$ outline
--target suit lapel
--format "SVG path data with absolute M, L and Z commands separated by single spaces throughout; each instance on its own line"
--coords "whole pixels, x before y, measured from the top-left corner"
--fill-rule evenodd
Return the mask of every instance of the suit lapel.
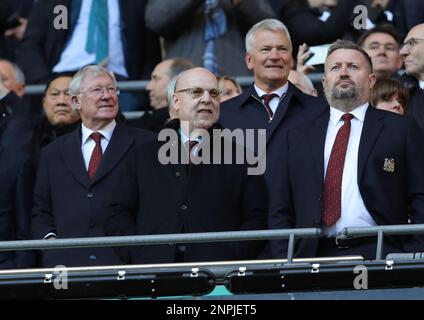
M 325 112 L 314 122 L 314 126 L 311 128 L 310 135 L 310 140 L 312 143 L 305 147 L 311 148 L 312 161 L 315 167 L 315 172 L 319 181 L 323 184 L 324 178 L 324 154 L 326 135 L 328 127 L 328 123 L 330 114 L 329 112 Z
M 116 127 L 109 142 L 108 146 L 101 160 L 100 165 L 93 178 L 92 185 L 102 178 L 118 164 L 122 158 L 127 152 L 134 142 L 134 138 L 130 135 L 127 128 L 121 124 L 117 123 Z
M 84 186 L 89 187 L 90 181 L 85 167 L 84 160 L 82 155 L 81 146 L 81 126 L 78 126 L 78 128 L 68 135 L 64 137 L 63 143 L 60 145 L 60 149 L 66 166 L 67 166 L 71 173 L 78 182 Z
M 382 124 L 381 118 L 376 110 L 369 106 L 365 116 L 360 142 L 358 154 L 358 183 L 360 182 L 365 166 L 367 160 L 371 150 L 374 145 L 379 134 L 383 127 L 383 122 Z

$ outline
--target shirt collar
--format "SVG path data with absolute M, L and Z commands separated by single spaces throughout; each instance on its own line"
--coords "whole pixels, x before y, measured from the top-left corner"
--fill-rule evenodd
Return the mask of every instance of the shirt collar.
M 101 133 L 104 138 L 109 142 L 111 138 L 114 130 L 116 126 L 116 121 L 114 120 L 108 124 L 100 130 L 94 131 L 88 128 L 82 123 L 82 142 L 83 144 L 87 143 L 88 140 L 90 136 L 93 132 L 97 132 Z
M 185 145 L 190 139 L 181 129 L 180 127 L 179 132 L 181 138 L 181 142 Z M 193 139 L 195 140 L 200 143 L 201 143 L 202 140 L 202 136 L 200 136 Z M 191 140 L 193 140 L 192 138 Z
M 279 88 L 269 93 L 272 94 L 277 94 L 280 99 L 287 93 L 288 89 L 288 81 L 286 84 Z M 261 97 L 265 94 L 269 94 L 258 87 L 254 83 L 254 88 L 259 97 Z
M 369 104 L 368 102 L 365 103 L 357 107 L 349 113 L 353 115 L 354 117 L 355 118 L 362 122 L 364 122 L 366 112 L 368 108 Z M 330 120 L 335 126 L 341 119 L 341 117 L 346 113 L 342 111 L 333 107 L 330 107 Z
M 424 89 L 424 81 L 419 81 L 419 86 L 423 91 Z

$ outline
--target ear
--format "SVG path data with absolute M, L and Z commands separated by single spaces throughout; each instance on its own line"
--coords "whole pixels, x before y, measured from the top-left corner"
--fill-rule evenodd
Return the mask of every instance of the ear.
M 246 64 L 248 69 L 251 70 L 253 70 L 253 66 L 252 57 L 250 53 L 248 52 L 246 52 L 245 59 Z
M 376 82 L 376 75 L 374 74 L 370 74 L 369 77 L 369 83 L 370 89 L 372 89 Z
M 80 103 L 79 99 L 77 95 L 72 95 L 71 100 L 72 103 L 75 109 L 81 109 L 80 104 Z
M 174 93 L 173 96 L 173 107 L 178 114 L 180 108 L 179 103 L 179 99 L 177 95 L 177 94 Z

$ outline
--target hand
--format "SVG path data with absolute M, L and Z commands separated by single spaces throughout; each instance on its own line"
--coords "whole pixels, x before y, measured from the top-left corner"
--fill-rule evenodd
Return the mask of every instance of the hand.
M 375 8 L 376 7 L 382 7 L 380 8 L 385 9 L 387 7 L 389 0 L 373 0 L 371 4 L 371 7 Z
M 28 20 L 24 18 L 19 18 L 20 25 L 18 27 L 11 29 L 6 30 L 4 34 L 6 38 L 7 37 L 13 37 L 19 41 L 20 41 L 23 39 L 26 28 L 27 28 Z
M 303 44 L 299 46 L 299 48 L 297 56 L 297 64 L 296 71 L 306 74 L 310 72 L 315 70 L 314 66 L 305 64 L 305 63 L 309 57 L 313 54 L 309 49 L 305 42 Z

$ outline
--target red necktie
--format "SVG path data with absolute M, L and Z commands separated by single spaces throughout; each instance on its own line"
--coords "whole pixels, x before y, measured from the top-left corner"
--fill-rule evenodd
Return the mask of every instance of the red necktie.
M 265 94 L 261 96 L 261 100 L 262 98 L 264 101 L 264 106 L 268 114 L 270 120 L 272 120 L 273 116 L 274 115 L 272 110 L 269 105 L 270 100 L 275 97 L 278 97 L 278 95 L 274 93 L 272 94 Z
M 88 169 L 88 173 L 91 179 L 93 178 L 99 166 L 102 156 L 101 140 L 102 136 L 99 132 L 95 132 L 90 135 L 90 136 L 95 142 L 96 144 L 91 156 Z
M 191 152 L 194 150 L 192 150 L 194 146 L 198 144 L 199 142 L 195 140 L 190 140 L 186 142 L 186 147 L 188 151 L 189 164 L 193 163 L 191 162 L 191 158 L 194 154 Z
M 339 129 L 331 152 L 324 183 L 324 198 L 322 219 L 325 225 L 329 226 L 334 224 L 341 216 L 341 193 L 342 181 L 344 165 L 351 127 L 351 123 L 350 121 L 354 116 L 350 114 L 345 114 L 341 117 L 344 122 L 343 126 Z

